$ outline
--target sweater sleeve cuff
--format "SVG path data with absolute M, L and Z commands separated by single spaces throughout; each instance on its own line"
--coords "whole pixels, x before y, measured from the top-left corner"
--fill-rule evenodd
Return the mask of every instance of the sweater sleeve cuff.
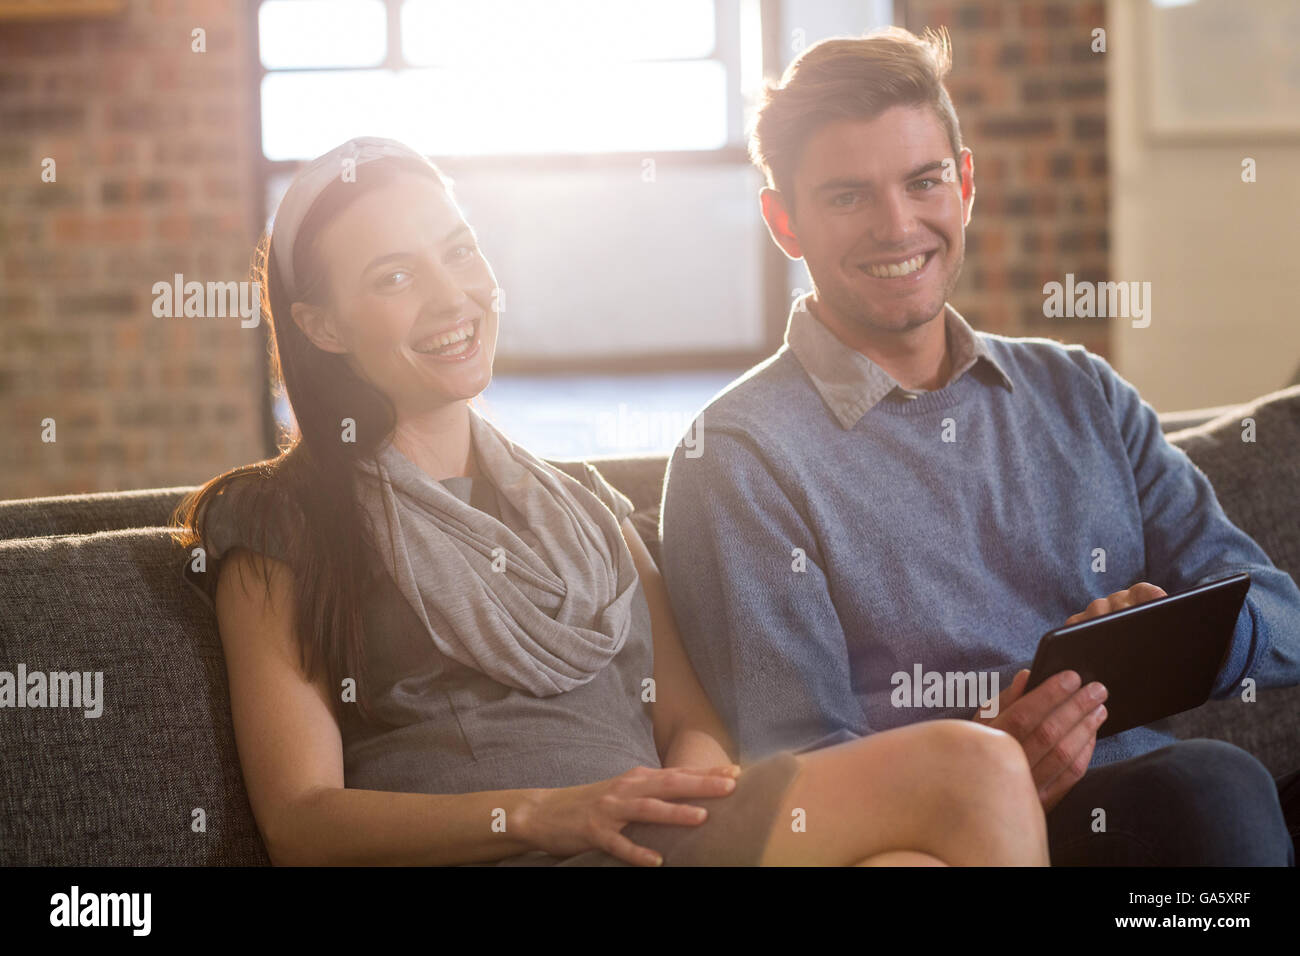
M 1239 613 L 1227 657 L 1220 670 L 1211 696 L 1215 699 L 1226 698 L 1239 690 L 1241 682 L 1247 677 L 1260 657 L 1262 646 L 1265 642 L 1262 625 L 1257 617 L 1255 607 L 1248 594 Z

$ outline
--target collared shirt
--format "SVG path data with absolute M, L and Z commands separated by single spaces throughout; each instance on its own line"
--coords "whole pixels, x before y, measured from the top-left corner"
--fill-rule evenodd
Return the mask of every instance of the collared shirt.
M 845 429 L 852 429 L 865 414 L 886 398 L 901 401 L 915 400 L 927 391 L 905 388 L 868 357 L 846 345 L 813 315 L 808 306 L 810 292 L 793 303 L 784 340 L 810 377 L 826 405 Z M 990 366 L 997 378 L 1009 391 L 1014 389 L 1012 383 L 985 343 L 955 309 L 945 303 L 944 314 L 948 347 L 951 353 L 952 373 L 946 385 L 956 381 L 982 360 Z

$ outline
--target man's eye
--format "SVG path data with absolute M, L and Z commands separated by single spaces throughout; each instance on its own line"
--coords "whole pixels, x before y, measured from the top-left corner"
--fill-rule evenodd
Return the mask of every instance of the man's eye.
M 449 254 L 449 258 L 454 261 L 463 261 L 473 257 L 477 252 L 477 247 L 473 245 L 462 244 L 452 249 Z
M 389 287 L 399 285 L 403 278 L 410 275 L 404 271 L 395 271 L 395 272 L 387 274 L 380 280 L 380 285 Z
M 939 185 L 941 181 L 931 178 L 927 178 L 913 182 L 912 186 L 923 187 L 920 191 L 928 191 L 935 186 Z
M 845 206 L 850 205 L 856 201 L 857 195 L 856 193 L 849 192 L 838 194 L 832 199 L 832 204 L 838 206 Z

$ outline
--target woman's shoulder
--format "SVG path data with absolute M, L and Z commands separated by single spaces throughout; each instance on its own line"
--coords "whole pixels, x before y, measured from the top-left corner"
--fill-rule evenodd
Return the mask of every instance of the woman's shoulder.
M 216 588 L 224 558 L 241 548 L 292 565 L 288 549 L 291 516 L 296 512 L 291 501 L 273 475 L 254 467 L 225 474 L 207 483 L 183 509 L 182 517 L 187 529 L 184 540 L 188 553 L 182 574 L 210 603 L 216 600 Z
M 259 472 L 248 472 L 231 477 L 214 490 L 203 503 L 197 522 L 203 545 L 209 556 L 219 559 L 237 548 L 245 548 L 282 561 L 289 561 L 288 541 L 294 524 L 301 516 L 292 496 L 276 476 Z

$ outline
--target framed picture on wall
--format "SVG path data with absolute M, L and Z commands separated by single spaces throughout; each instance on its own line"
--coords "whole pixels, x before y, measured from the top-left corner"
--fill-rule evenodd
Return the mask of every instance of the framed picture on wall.
M 1146 128 L 1151 139 L 1209 140 L 1247 137 L 1300 138 L 1300 2 L 1284 0 L 1144 0 L 1138 42 L 1148 71 L 1144 85 Z

